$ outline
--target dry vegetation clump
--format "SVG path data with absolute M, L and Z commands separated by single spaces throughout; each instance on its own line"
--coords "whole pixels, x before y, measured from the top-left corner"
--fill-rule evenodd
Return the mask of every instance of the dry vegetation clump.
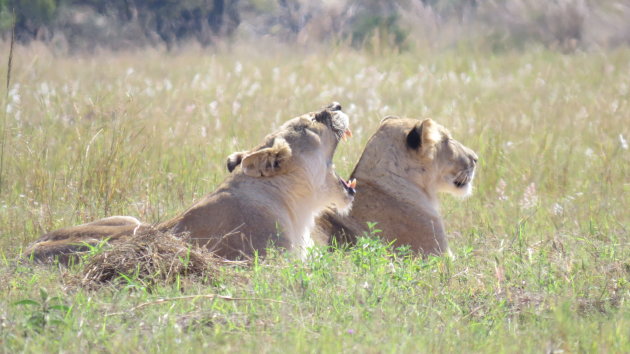
M 121 279 L 131 279 L 149 285 L 160 283 L 171 283 L 182 276 L 194 276 L 206 281 L 212 279 L 222 265 L 239 263 L 222 259 L 205 249 L 189 244 L 185 238 L 177 237 L 172 234 L 163 232 L 151 227 L 147 227 L 128 239 L 113 245 L 109 248 L 88 259 L 83 268 L 81 284 L 88 287 L 116 281 Z

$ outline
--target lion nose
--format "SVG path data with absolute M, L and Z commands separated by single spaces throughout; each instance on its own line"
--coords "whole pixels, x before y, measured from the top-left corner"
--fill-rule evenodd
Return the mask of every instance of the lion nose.
M 331 111 L 341 111 L 342 109 L 342 107 L 339 102 L 333 102 L 326 108 L 329 109 Z
M 471 160 L 474 165 L 476 165 L 478 161 L 478 157 L 477 155 L 473 153 L 471 156 Z

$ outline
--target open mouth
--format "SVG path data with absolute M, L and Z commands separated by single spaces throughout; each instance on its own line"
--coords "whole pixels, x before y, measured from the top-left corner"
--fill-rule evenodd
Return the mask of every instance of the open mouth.
M 329 120 L 327 122 L 334 132 L 338 139 L 347 141 L 347 139 L 352 137 L 352 133 L 349 127 L 349 118 L 342 110 L 341 105 L 337 102 L 333 102 L 325 108 L 330 113 L 328 116 Z M 341 176 L 337 176 L 341 184 L 350 196 L 354 196 L 356 193 L 356 179 L 346 181 Z
M 333 122 L 333 126 L 332 128 L 338 140 L 340 139 L 344 141 L 346 141 L 353 136 L 353 135 L 347 124 L 340 127 L 341 126 L 335 125 L 334 120 Z M 347 118 L 343 112 L 337 112 L 337 115 L 341 114 Z
M 468 184 L 465 182 L 455 181 L 454 184 L 457 188 L 462 188 L 466 186 Z
M 345 180 L 341 177 L 339 177 L 339 180 L 342 185 L 346 191 L 349 195 L 354 196 L 356 193 L 356 183 L 357 185 L 356 179 L 352 179 L 347 181 Z

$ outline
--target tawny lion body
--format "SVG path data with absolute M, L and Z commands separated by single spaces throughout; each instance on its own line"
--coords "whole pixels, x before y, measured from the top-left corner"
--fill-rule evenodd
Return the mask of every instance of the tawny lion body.
M 429 119 L 421 120 L 389 117 L 383 119 L 377 131 L 369 140 L 351 176 L 357 180 L 357 196 L 348 215 L 343 216 L 331 211 L 325 212 L 317 221 L 313 236 L 317 244 L 325 244 L 335 239 L 341 243 L 351 243 L 368 231 L 367 222 L 377 222 L 377 228 L 383 231 L 378 235 L 397 246 L 409 245 L 414 252 L 422 254 L 441 254 L 449 251 L 443 221 L 439 211 L 438 191 L 467 197 L 471 192 L 477 157 L 473 151 L 452 138 L 445 128 Z
M 288 121 L 278 131 L 266 137 L 263 144 L 252 150 L 232 154 L 228 159 L 228 170 L 233 171 L 216 190 L 176 217 L 156 226 L 157 230 L 190 237 L 192 242 L 206 247 L 222 257 L 232 259 L 251 256 L 256 252 L 263 254 L 269 245 L 274 244 L 299 254 L 313 244 L 310 233 L 317 215 L 330 204 L 342 209 L 349 208 L 354 196 L 354 189 L 336 174 L 332 166 L 332 158 L 340 138 L 349 133 L 347 117 L 338 104 L 333 104 L 322 111 L 306 114 Z M 134 235 L 139 229 L 149 225 L 127 216 L 116 216 L 81 225 L 58 230 L 45 234 L 25 252 L 38 260 L 48 260 L 56 257 L 65 262 L 71 255 L 103 240 L 114 242 Z

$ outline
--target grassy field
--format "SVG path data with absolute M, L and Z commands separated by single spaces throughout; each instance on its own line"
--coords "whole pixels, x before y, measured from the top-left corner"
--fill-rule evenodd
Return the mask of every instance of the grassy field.
M 154 51 L 59 58 L 40 48 L 16 48 L 7 108 L 0 204 L 0 352 L 83 352 L 87 350 L 111 352 L 233 351 L 242 352 L 630 352 L 630 149 L 630 50 L 565 55 L 540 49 L 496 55 L 467 50 L 386 55 L 334 50 L 319 53 L 261 52 L 239 49 L 221 55 L 192 50 L 174 55 Z M 354 137 L 336 151 L 336 168 L 346 177 L 381 118 L 389 114 L 436 119 L 481 157 L 474 194 L 464 201 L 444 195 L 442 209 L 455 259 L 441 257 L 419 259 L 391 249 L 369 236 L 353 249 L 314 253 L 309 262 L 301 262 L 277 253 L 251 266 L 224 267 L 211 280 L 182 278 L 173 284 L 158 283 L 150 286 L 131 275 L 123 283 L 92 290 L 76 285 L 82 265 L 68 269 L 17 262 L 22 249 L 45 231 L 113 215 L 132 215 L 150 223 L 168 218 L 215 188 L 226 175 L 225 159 L 231 152 L 252 147 L 282 122 L 301 113 L 317 109 L 336 99 L 350 116 Z M 6 45 L 0 60 L 6 64 Z

